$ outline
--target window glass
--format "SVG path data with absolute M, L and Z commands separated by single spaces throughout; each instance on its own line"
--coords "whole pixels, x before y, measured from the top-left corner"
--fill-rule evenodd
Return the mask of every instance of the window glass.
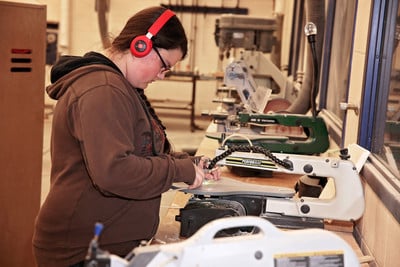
M 386 112 L 386 120 L 383 141 L 383 149 L 380 150 L 380 155 L 386 162 L 397 177 L 400 177 L 399 168 L 400 170 L 400 49 L 399 45 L 400 37 L 400 17 L 399 19 L 400 10 L 398 10 L 396 23 L 395 32 L 388 41 L 394 43 L 393 47 L 392 62 L 390 77 L 389 89 Z

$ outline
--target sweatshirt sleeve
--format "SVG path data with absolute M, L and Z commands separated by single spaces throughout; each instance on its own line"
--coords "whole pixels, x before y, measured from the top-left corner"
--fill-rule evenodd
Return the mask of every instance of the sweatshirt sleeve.
M 143 115 L 143 108 L 138 100 L 126 91 L 110 86 L 102 86 L 89 91 L 70 107 L 69 114 L 69 122 L 71 131 L 80 144 L 82 155 L 86 164 L 87 171 L 93 183 L 103 194 L 138 200 L 153 198 L 170 189 L 172 183 L 177 182 L 193 183 L 195 176 L 195 168 L 189 156 L 181 158 L 163 154 L 158 156 L 146 155 L 138 144 L 151 144 L 150 136 L 146 133 L 151 132 L 147 117 Z

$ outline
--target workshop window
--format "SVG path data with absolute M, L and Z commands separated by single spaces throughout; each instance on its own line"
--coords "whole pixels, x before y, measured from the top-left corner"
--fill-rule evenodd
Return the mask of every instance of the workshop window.
M 391 1 L 375 1 L 373 6 L 366 78 L 365 83 L 361 121 L 361 125 L 365 125 L 359 135 L 360 144 L 368 149 L 375 154 L 390 171 L 394 177 L 400 178 L 400 67 L 400 49 L 399 45 L 400 37 L 400 13 L 397 0 Z
M 383 148 L 379 151 L 390 167 L 400 179 L 400 171 L 399 173 L 400 165 L 400 49 L 399 45 L 400 37 L 400 11 L 398 8 L 396 16 L 395 25 L 391 27 L 389 42 L 393 43 L 392 61 L 390 75 L 390 83 L 388 89 L 387 106 L 385 114 L 386 116 L 383 140 Z

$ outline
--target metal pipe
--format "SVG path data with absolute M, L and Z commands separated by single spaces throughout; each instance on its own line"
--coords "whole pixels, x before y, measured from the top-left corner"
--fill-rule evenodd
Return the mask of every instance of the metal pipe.
M 100 35 L 103 46 L 104 50 L 105 49 L 111 46 L 111 42 L 108 36 L 108 29 L 107 14 L 109 10 L 109 0 L 95 0 L 95 7 L 98 17 L 98 22 Z
M 305 58 L 304 79 L 298 96 L 292 104 L 286 111 L 290 113 L 301 114 L 307 113 L 310 107 L 312 99 L 311 98 L 311 93 L 313 81 L 313 73 L 312 54 L 310 51 L 308 46 L 304 46 L 305 50 Z M 305 0 L 305 18 L 307 22 L 309 21 L 314 23 L 318 29 L 318 34 L 316 37 L 316 41 L 315 45 L 318 64 L 320 67 L 322 51 L 323 46 L 325 22 L 325 1 L 315 0 Z M 319 77 L 317 77 L 316 81 L 319 81 Z
M 60 8 L 61 12 L 60 14 L 59 35 L 59 50 L 61 54 L 68 54 L 70 51 L 70 2 L 72 1 L 66 0 L 60 0 Z

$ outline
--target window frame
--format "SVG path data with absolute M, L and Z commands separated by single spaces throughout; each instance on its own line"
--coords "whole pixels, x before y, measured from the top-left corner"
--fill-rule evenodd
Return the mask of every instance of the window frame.
M 376 0 L 372 2 L 372 11 L 370 25 L 370 34 L 368 42 L 367 59 L 364 78 L 365 77 L 363 88 L 358 137 L 358 144 L 372 152 L 369 158 L 361 172 L 361 175 L 385 206 L 393 215 L 400 224 L 400 177 L 396 177 L 390 170 L 378 154 L 383 147 L 387 106 L 390 87 L 390 78 L 392 66 L 392 56 L 394 43 L 393 38 L 395 32 L 398 7 L 398 0 L 378 1 Z M 342 146 L 343 141 L 342 139 L 345 121 L 340 119 L 330 111 L 326 109 L 327 81 L 329 75 L 323 75 L 329 71 L 329 59 L 330 55 L 324 52 L 323 56 L 322 73 L 320 83 L 321 90 L 320 99 L 321 117 L 323 117 L 327 124 L 330 137 L 338 146 Z M 328 0 L 328 14 L 326 38 L 331 38 L 333 24 L 329 18 L 334 17 L 334 13 L 331 9 L 336 1 Z M 325 44 L 324 51 L 330 43 L 330 39 Z
M 386 109 L 388 100 L 392 62 L 393 42 L 392 42 L 395 30 L 397 11 L 397 0 L 391 0 L 389 1 L 374 1 L 373 12 L 370 29 L 370 38 L 367 58 L 367 62 L 362 104 L 360 125 L 364 125 L 367 127 L 360 127 L 359 136 L 359 144 L 374 153 L 380 153 L 383 146 L 383 138 L 376 138 L 384 135 L 386 118 Z
M 378 197 L 391 212 L 398 222 L 400 222 L 400 177 L 396 177 L 394 173 L 389 170 L 382 158 L 378 155 L 382 150 L 384 142 L 383 136 L 385 132 L 386 114 L 390 85 L 393 49 L 394 44 L 393 37 L 395 33 L 397 12 L 398 12 L 398 0 L 390 0 L 386 1 L 373 1 L 372 14 L 370 24 L 370 34 L 367 55 L 366 69 L 361 110 L 360 125 L 358 136 L 359 144 L 372 152 L 372 153 L 363 169 L 361 174 Z

